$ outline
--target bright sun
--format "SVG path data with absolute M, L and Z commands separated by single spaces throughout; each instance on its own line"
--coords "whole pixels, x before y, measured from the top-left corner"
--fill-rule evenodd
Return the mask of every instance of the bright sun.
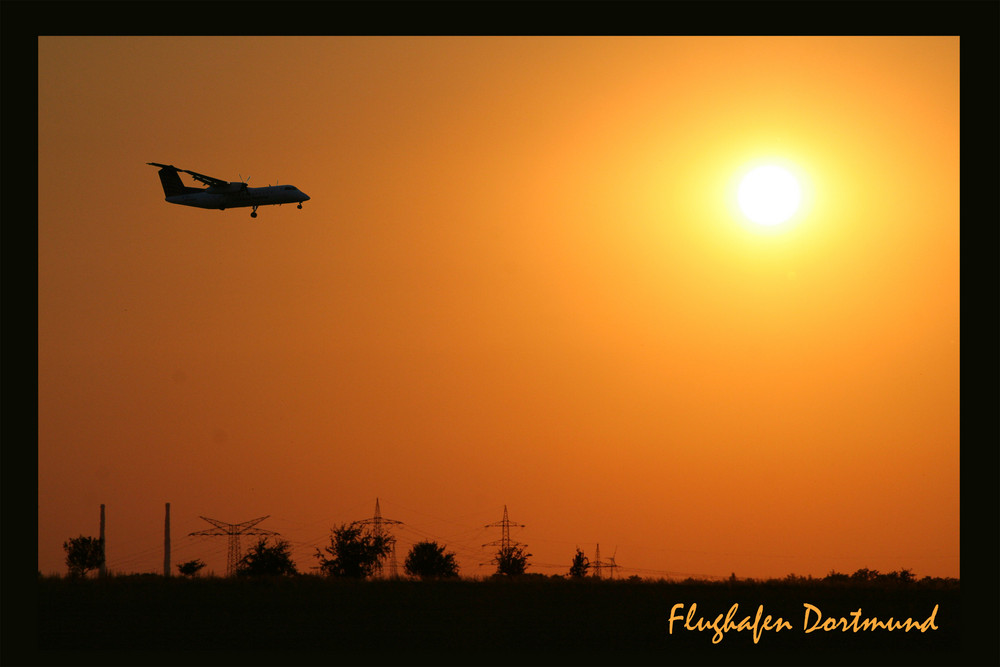
M 802 195 L 798 180 L 786 169 L 773 165 L 764 165 L 756 168 L 745 175 L 739 185 L 737 197 L 740 208 L 746 217 L 758 224 L 766 226 L 774 226 L 786 221 L 794 215 L 800 206 Z

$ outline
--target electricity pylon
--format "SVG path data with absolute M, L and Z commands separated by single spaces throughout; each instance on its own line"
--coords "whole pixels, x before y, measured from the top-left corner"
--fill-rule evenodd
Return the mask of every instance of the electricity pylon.
M 384 518 L 381 513 L 378 497 L 375 506 L 374 517 L 354 522 L 355 525 L 371 526 L 371 534 L 376 537 L 382 536 L 390 541 L 391 548 L 389 556 L 389 576 L 393 578 L 398 577 L 395 547 L 395 540 L 386 528 L 387 525 L 402 525 L 401 521 Z M 380 557 L 376 562 L 374 576 L 380 579 L 383 575 L 384 558 Z
M 495 527 L 502 527 L 502 532 L 501 539 L 499 540 L 484 544 L 483 547 L 490 546 L 499 546 L 506 551 L 512 546 L 524 546 L 522 543 L 510 540 L 510 526 L 519 527 L 526 527 L 522 524 L 511 524 L 508 517 L 507 505 L 504 505 L 503 520 L 485 525 L 486 528 Z
M 507 505 L 504 505 L 503 517 L 500 521 L 484 525 L 486 528 L 497 527 L 501 527 L 501 539 L 481 545 L 484 547 L 491 546 L 500 546 L 498 554 L 510 554 L 511 547 L 527 546 L 524 544 L 510 539 L 510 527 L 526 527 L 522 524 L 511 523 L 508 517 Z M 492 562 L 498 562 L 500 558 L 496 557 Z
M 280 535 L 277 532 L 254 527 L 259 523 L 270 516 L 269 515 L 261 517 L 237 524 L 231 524 L 201 516 L 200 518 L 213 525 L 215 529 L 193 532 L 189 536 L 221 536 L 225 535 L 229 537 L 226 577 L 232 576 L 241 559 L 240 535 Z
M 614 571 L 618 566 L 615 560 L 615 558 L 617 547 L 608 561 L 601 561 L 600 556 L 599 542 L 596 546 L 595 556 L 595 560 L 590 564 L 594 566 L 594 577 L 599 579 L 602 578 L 602 568 L 609 568 L 610 570 L 609 579 L 614 579 Z

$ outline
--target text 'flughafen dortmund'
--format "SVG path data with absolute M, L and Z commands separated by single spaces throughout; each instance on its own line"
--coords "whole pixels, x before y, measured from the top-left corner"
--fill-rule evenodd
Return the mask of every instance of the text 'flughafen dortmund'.
M 675 631 L 713 631 L 712 644 L 719 644 L 727 632 L 752 632 L 754 645 L 758 643 L 764 632 L 777 632 L 794 629 L 793 625 L 781 617 L 775 617 L 765 613 L 763 604 L 758 606 L 755 615 L 739 618 L 739 603 L 734 603 L 725 614 L 719 614 L 711 621 L 697 615 L 697 603 L 692 603 L 685 614 L 683 603 L 677 603 L 671 609 L 669 620 L 669 634 L 673 635 Z M 906 632 L 917 630 L 922 633 L 939 629 L 935 622 L 939 606 L 935 605 L 929 616 L 920 622 L 910 618 L 899 620 L 890 617 L 884 620 L 877 617 L 864 617 L 861 607 L 844 617 L 824 617 L 820 609 L 810 603 L 803 603 L 804 615 L 801 630 L 807 634 L 819 631 L 827 632 L 840 630 L 846 632 L 886 631 L 890 632 L 902 630 Z

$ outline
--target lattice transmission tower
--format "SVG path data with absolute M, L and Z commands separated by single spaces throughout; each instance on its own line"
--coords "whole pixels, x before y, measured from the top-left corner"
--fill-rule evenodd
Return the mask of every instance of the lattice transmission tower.
M 500 521 L 486 524 L 485 528 L 497 527 L 501 527 L 501 539 L 481 545 L 484 547 L 491 546 L 500 546 L 500 553 L 509 554 L 512 547 L 526 546 L 525 544 L 515 541 L 510 538 L 510 527 L 526 527 L 522 524 L 511 523 L 508 517 L 507 505 L 504 505 L 503 516 Z M 498 562 L 497 557 L 491 562 Z
M 379 499 L 376 498 L 374 517 L 354 522 L 354 525 L 371 526 L 370 533 L 375 537 L 381 536 L 390 540 L 391 549 L 388 555 L 389 575 L 392 579 L 398 577 L 398 572 L 396 556 L 396 541 L 385 526 L 392 525 L 402 525 L 402 521 L 384 518 L 381 513 Z M 374 577 L 381 578 L 384 574 L 384 562 L 387 558 L 380 558 L 376 563 Z
M 232 576 L 242 557 L 241 553 L 240 536 L 245 535 L 280 535 L 276 531 L 272 531 L 255 527 L 258 524 L 270 516 L 268 515 L 236 524 L 232 524 L 201 516 L 200 518 L 213 525 L 215 528 L 202 531 L 191 532 L 190 536 L 229 536 L 226 577 Z
M 602 569 L 607 568 L 610 570 L 608 579 L 614 579 L 614 573 L 616 568 L 619 567 L 615 561 L 615 558 L 617 547 L 608 561 L 602 561 L 600 555 L 599 542 L 596 546 L 595 556 L 595 560 L 590 564 L 594 566 L 594 572 L 593 576 L 598 579 L 602 578 Z

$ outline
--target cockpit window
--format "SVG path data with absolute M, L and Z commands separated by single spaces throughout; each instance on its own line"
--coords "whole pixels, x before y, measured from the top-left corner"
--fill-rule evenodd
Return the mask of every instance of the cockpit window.
M 285 185 L 284 190 L 293 190 L 296 189 L 292 186 L 286 186 Z

